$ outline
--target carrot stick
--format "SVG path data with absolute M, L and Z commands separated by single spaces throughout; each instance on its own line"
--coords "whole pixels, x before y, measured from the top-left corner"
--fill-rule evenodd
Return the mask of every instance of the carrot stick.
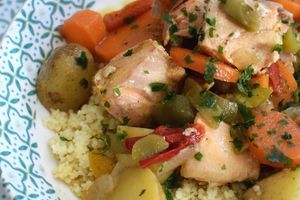
M 300 21 L 300 0 L 272 0 L 283 5 L 284 8 L 293 14 L 295 20 Z
M 250 80 L 250 84 L 258 84 L 261 86 L 259 87 L 265 88 L 269 88 L 269 75 L 267 74 L 260 74 L 255 76 Z
M 177 47 L 173 47 L 170 51 L 170 54 L 177 64 L 185 68 L 187 68 L 197 72 L 204 75 L 204 71 L 206 67 L 207 63 L 210 59 L 211 58 L 198 53 L 194 53 L 193 51 L 186 49 Z M 219 62 L 213 62 L 217 69 L 217 71 L 214 75 L 214 78 L 220 80 L 227 82 L 231 82 L 233 83 L 237 82 L 240 76 L 240 75 L 239 71 L 228 65 L 224 63 L 217 61 Z
M 121 26 L 129 23 L 137 17 L 141 15 L 151 9 L 152 4 L 152 0 L 137 0 L 127 5 L 123 8 L 121 10 L 112 12 L 105 15 L 104 18 L 104 22 L 106 26 L 108 31 L 112 31 Z
M 271 79 L 273 83 L 273 91 L 272 100 L 276 108 L 279 104 L 281 102 L 287 103 L 293 100 L 293 94 L 297 89 L 297 83 L 291 71 L 287 69 L 287 67 L 280 61 L 278 61 L 278 62 L 272 65 L 270 69 L 270 79 Z
M 294 167 L 300 163 L 300 129 L 295 121 L 294 121 L 286 115 L 282 113 L 274 111 L 267 113 L 259 113 L 255 118 L 256 123 L 248 129 L 248 137 L 250 138 L 249 147 L 250 152 L 263 164 L 269 165 L 275 167 L 281 168 L 286 167 Z
M 95 51 L 94 48 L 106 35 L 107 34 L 105 25 L 104 24 L 102 17 L 99 13 L 89 10 L 83 10 L 76 13 L 70 18 L 64 22 L 63 26 L 59 30 L 61 34 L 67 41 L 68 42 L 73 43 L 77 43 L 85 47 L 91 51 L 94 55 Z
M 115 56 L 121 52 L 126 50 L 147 39 L 161 40 L 162 31 L 162 27 L 159 19 L 153 18 L 150 10 L 144 14 L 136 19 L 135 22 L 129 25 L 123 26 L 118 29 L 114 32 L 110 33 L 105 40 L 104 40 L 97 46 L 95 50 L 99 59 L 107 62 Z

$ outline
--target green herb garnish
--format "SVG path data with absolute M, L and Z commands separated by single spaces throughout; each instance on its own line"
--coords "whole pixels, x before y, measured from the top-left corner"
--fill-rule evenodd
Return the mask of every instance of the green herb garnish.
M 88 88 L 88 85 L 89 83 L 87 79 L 84 78 L 80 80 L 79 84 L 84 88 Z
M 209 83 L 209 84 L 214 82 L 214 76 L 217 71 L 217 69 L 215 65 L 214 66 L 213 62 L 209 62 L 211 61 L 207 62 L 204 72 L 204 78 L 207 83 Z
M 197 152 L 194 156 L 194 157 L 197 161 L 201 161 L 201 160 L 203 156 L 200 152 Z
M 114 95 L 118 97 L 121 96 L 121 93 L 119 88 L 114 88 L 113 91 Z
M 253 73 L 254 73 L 254 69 L 253 69 L 252 65 L 248 66 L 247 68 L 241 76 L 239 80 L 238 81 L 237 86 L 239 91 L 243 94 L 249 97 L 253 96 L 252 95 L 251 89 L 252 89 L 249 84 L 249 82 L 251 78 Z
M 149 85 L 153 93 L 154 92 L 166 91 L 168 90 L 168 86 L 164 83 L 156 82 L 152 82 L 154 83 L 150 83 L 150 85 Z
M 76 64 L 82 67 L 82 69 L 86 69 L 88 65 L 88 60 L 86 54 L 86 52 L 82 51 L 81 52 L 81 53 L 79 57 L 75 57 Z
M 133 49 L 129 49 L 126 53 L 123 54 L 124 57 L 128 57 L 132 55 L 133 53 Z
M 292 160 L 288 157 L 275 146 L 274 145 L 270 151 L 270 153 L 265 156 L 267 160 L 268 160 L 273 163 L 281 163 L 285 165 L 285 166 L 289 166 L 292 162 Z
M 188 55 L 186 56 L 185 56 L 184 60 L 186 64 L 190 64 L 194 62 L 192 59 L 193 58 L 189 55 Z

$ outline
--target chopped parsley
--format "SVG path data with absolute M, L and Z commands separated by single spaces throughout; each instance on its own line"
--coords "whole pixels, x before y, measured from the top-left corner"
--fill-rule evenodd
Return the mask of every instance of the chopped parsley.
M 149 84 L 151 85 L 149 85 L 153 93 L 154 92 L 167 91 L 168 87 L 165 83 L 155 82 L 151 83 Z
M 101 89 L 100 92 L 100 94 L 106 94 L 107 93 L 107 89 Z
M 197 161 L 201 161 L 201 160 L 203 156 L 204 155 L 199 152 L 197 152 L 194 156 L 194 157 Z
M 244 141 L 242 139 L 238 138 L 234 138 L 232 142 L 235 148 L 238 152 L 241 152 L 244 147 Z
M 105 101 L 104 105 L 106 108 L 110 108 L 110 103 L 107 101 Z
M 258 134 L 255 133 L 251 135 L 249 139 L 252 143 L 254 141 L 258 138 Z
M 288 157 L 275 146 L 272 146 L 272 150 L 271 148 L 270 153 L 265 156 L 267 160 L 273 163 L 281 163 L 286 166 L 289 166 L 292 162 L 292 160 Z
M 135 21 L 135 17 L 129 17 L 125 18 L 123 22 L 126 24 L 130 24 L 134 22 Z
M 196 14 L 192 12 L 188 14 L 188 19 L 190 23 L 196 21 L 198 17 L 197 14 Z
M 208 61 L 210 62 L 207 62 L 204 72 L 204 78 L 207 83 L 209 83 L 209 84 L 214 82 L 214 76 L 217 71 L 217 70 L 216 66 L 212 63 L 214 62 Z
M 120 132 L 122 133 L 117 133 L 117 136 L 118 140 L 123 141 L 128 135 L 129 134 L 125 131 Z
M 221 168 L 222 170 L 226 170 L 226 165 L 224 163 Z
M 121 93 L 119 88 L 114 88 L 113 91 L 114 95 L 118 97 L 121 96 Z
M 243 122 L 242 123 L 238 123 L 237 125 L 245 128 L 249 128 L 251 126 L 255 124 L 255 119 L 252 113 L 251 109 L 250 109 L 246 106 L 242 104 L 238 104 L 238 108 L 239 112 L 243 118 Z
M 128 116 L 124 116 L 126 117 L 123 117 L 123 125 L 128 125 L 128 124 L 130 120 Z
M 199 41 L 202 42 L 205 38 L 205 33 L 202 29 L 201 31 L 199 31 L 198 35 L 199 33 Z
M 80 80 L 79 84 L 84 88 L 88 88 L 88 85 L 89 83 L 87 79 L 84 78 Z
M 82 51 L 79 57 L 75 57 L 76 64 L 80 66 L 82 69 L 86 69 L 88 65 L 88 60 L 86 54 L 86 52 Z
M 267 133 L 267 134 L 271 136 L 276 134 L 276 130 L 273 128 L 272 130 L 268 130 Z
M 172 102 L 176 99 L 176 93 L 174 92 L 168 91 L 165 97 L 162 101 L 161 103 L 164 104 L 168 104 Z
M 146 191 L 146 189 L 144 189 L 140 192 L 139 196 L 142 196 Z
M 258 129 L 262 129 L 265 125 L 264 123 L 259 123 L 257 126 Z
M 128 57 L 132 55 L 133 53 L 133 49 L 129 49 L 126 53 L 123 54 L 124 57 Z
M 292 139 L 292 135 L 287 132 L 286 132 L 280 137 L 284 140 L 291 140 Z
M 163 188 L 164 194 L 165 192 L 166 200 L 173 200 L 173 196 L 170 190 L 171 189 L 175 188 L 180 187 L 181 179 L 180 181 L 180 176 L 178 172 L 179 171 L 175 171 L 175 172 L 171 174 L 165 182 Z
M 227 0 L 220 0 L 218 1 L 222 4 L 226 4 Z
M 66 142 L 68 142 L 72 141 L 62 136 L 58 137 L 61 139 L 59 140 Z
M 279 44 L 276 44 L 272 47 L 271 52 L 278 51 L 276 52 L 281 53 L 283 50 L 283 46 Z
M 149 71 L 148 70 L 144 70 L 144 74 L 149 74 Z
M 253 69 L 252 65 L 248 66 L 247 68 L 241 76 L 239 80 L 238 81 L 237 86 L 239 91 L 243 94 L 249 97 L 253 96 L 252 95 L 251 89 L 252 89 L 249 84 L 249 82 L 251 78 L 253 73 L 254 73 L 254 69 Z
M 197 36 L 197 29 L 191 26 L 189 26 L 188 29 L 189 34 L 194 38 L 198 37 Z
M 214 34 L 215 28 L 211 27 L 210 29 L 209 27 L 209 34 L 210 38 L 214 37 Z
M 217 100 L 216 96 L 209 92 L 204 92 L 206 93 L 202 95 L 202 97 L 199 102 L 199 106 L 209 108 L 216 108 L 217 104 Z
M 223 54 L 224 52 L 224 47 L 220 45 L 218 47 L 218 53 Z
M 282 119 L 277 122 L 282 126 L 286 126 L 288 123 L 289 122 L 285 119 Z
M 210 25 L 211 26 L 215 26 L 216 24 L 216 18 L 206 18 L 206 23 Z
M 171 16 L 167 14 L 168 15 L 164 15 L 163 18 L 164 21 L 170 24 L 173 24 L 173 21 L 172 16 Z
M 182 9 L 180 10 L 186 18 L 188 15 L 188 13 L 186 7 L 182 7 L 184 8 L 180 8 Z
M 186 64 L 190 64 L 194 62 L 192 59 L 193 58 L 189 55 L 188 55 L 186 56 L 185 56 L 184 60 Z

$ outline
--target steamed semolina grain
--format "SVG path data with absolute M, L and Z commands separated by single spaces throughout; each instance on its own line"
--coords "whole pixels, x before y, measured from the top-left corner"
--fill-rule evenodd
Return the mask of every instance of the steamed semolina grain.
M 104 109 L 99 105 L 96 98 L 93 96 L 90 100 L 89 104 L 83 106 L 77 113 L 71 112 L 67 113 L 58 111 L 52 111 L 50 116 L 46 122 L 46 126 L 51 130 L 57 133 L 49 141 L 51 150 L 57 159 L 58 161 L 58 165 L 53 172 L 54 176 L 60 180 L 66 183 L 77 196 L 81 196 L 87 190 L 94 180 L 94 178 L 89 166 L 88 153 L 92 150 L 99 151 L 104 147 L 104 143 L 101 139 L 102 133 L 102 128 L 101 123 L 103 116 Z
M 188 180 L 184 180 L 181 187 L 176 189 L 174 192 L 174 200 L 237 200 L 239 199 L 237 193 L 236 195 L 236 191 L 232 189 L 227 186 L 215 186 L 210 184 L 207 188 L 203 188 L 203 186 L 200 186 L 196 181 Z
M 106 146 L 102 138 L 102 123 L 108 130 L 116 128 L 116 121 L 106 115 L 103 108 L 99 105 L 96 97 L 91 97 L 91 98 L 88 104 L 83 106 L 77 113 L 71 112 L 67 113 L 58 111 L 52 111 L 50 116 L 46 122 L 47 127 L 56 133 L 49 141 L 51 150 L 59 162 L 57 166 L 53 171 L 54 177 L 66 183 L 75 194 L 80 197 L 85 193 L 93 182 L 94 178 L 89 165 L 88 155 L 91 150 L 96 151 L 100 151 Z M 184 180 L 182 186 L 173 191 L 174 200 L 239 200 L 237 190 L 224 186 L 219 187 L 210 185 L 206 188 L 204 188 L 195 181 L 189 180 Z

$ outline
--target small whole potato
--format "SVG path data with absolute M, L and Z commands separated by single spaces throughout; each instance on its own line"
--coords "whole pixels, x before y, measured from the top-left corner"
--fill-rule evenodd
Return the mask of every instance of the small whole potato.
M 65 46 L 57 48 L 47 60 L 43 64 L 38 75 L 37 83 L 36 85 L 38 98 L 41 102 L 48 110 L 53 109 L 58 109 L 62 111 L 75 110 L 79 109 L 83 104 L 87 103 L 91 94 L 92 86 L 92 79 L 97 70 L 91 53 L 85 48 L 77 44 L 69 44 Z

